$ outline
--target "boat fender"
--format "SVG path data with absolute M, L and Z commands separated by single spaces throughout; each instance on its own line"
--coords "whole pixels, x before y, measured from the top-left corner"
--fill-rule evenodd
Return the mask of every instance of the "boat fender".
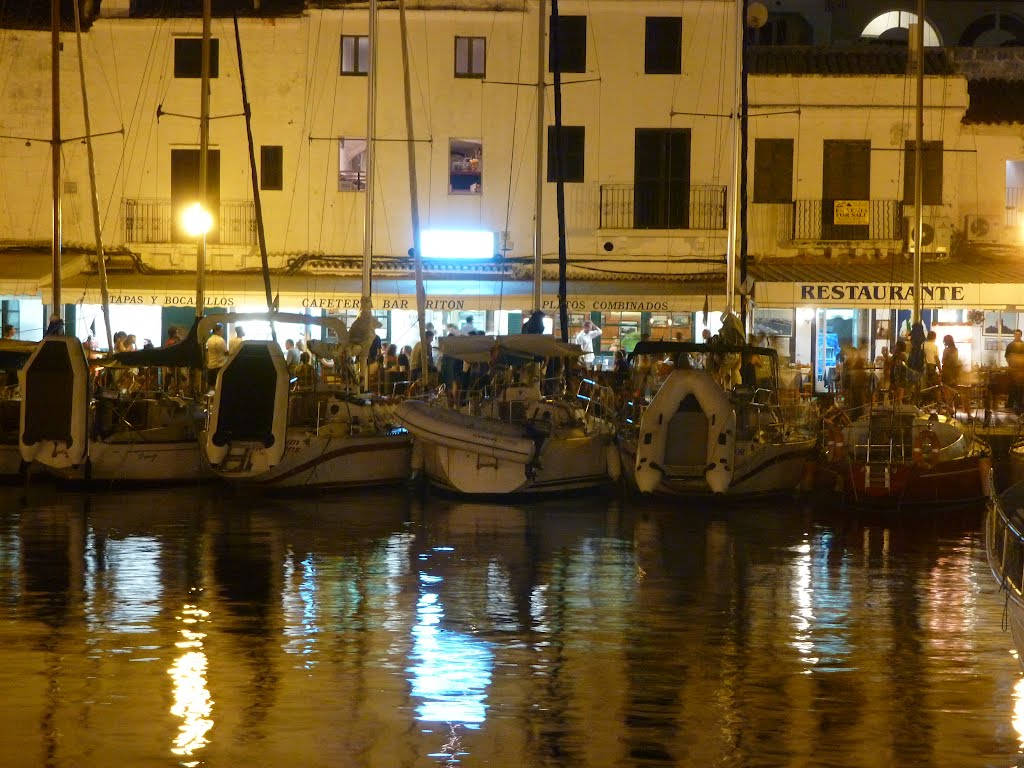
M 925 429 L 918 432 L 914 442 L 913 451 L 913 463 L 929 466 L 933 466 L 937 463 L 941 445 L 938 435 L 932 429 Z
M 830 427 L 826 434 L 825 450 L 826 458 L 831 461 L 839 461 L 845 458 L 846 453 L 845 446 L 845 436 L 843 430 L 837 427 Z
M 607 469 L 610 478 L 614 483 L 620 479 L 622 471 L 621 459 L 617 445 L 613 444 L 609 444 L 605 449 L 606 453 Z

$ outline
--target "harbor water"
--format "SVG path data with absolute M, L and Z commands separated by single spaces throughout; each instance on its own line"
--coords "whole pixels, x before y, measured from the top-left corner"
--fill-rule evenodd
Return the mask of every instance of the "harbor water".
M 218 488 L 85 494 L 40 487 L 0 488 L 0 766 L 175 766 L 464 766 L 537 767 L 714 766 L 1024 766 L 1024 678 L 1003 620 L 1004 599 L 985 562 L 981 509 L 872 515 L 794 500 L 704 508 L 690 501 L 629 499 L 616 490 L 520 504 L 472 503 L 398 489 L 302 498 L 244 496 Z

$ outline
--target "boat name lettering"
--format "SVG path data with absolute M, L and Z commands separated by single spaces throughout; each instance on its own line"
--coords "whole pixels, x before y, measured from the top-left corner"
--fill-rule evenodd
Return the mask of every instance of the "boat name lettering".
M 899 302 L 911 301 L 914 297 L 914 290 L 913 286 L 877 284 L 838 284 L 800 284 L 801 300 L 837 300 Z M 965 291 L 962 285 L 928 285 L 922 287 L 922 298 L 936 301 L 961 302 L 965 301 Z

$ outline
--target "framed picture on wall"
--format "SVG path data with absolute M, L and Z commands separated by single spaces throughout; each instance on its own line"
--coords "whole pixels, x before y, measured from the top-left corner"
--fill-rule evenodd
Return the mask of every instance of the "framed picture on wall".
M 1012 336 L 1015 330 L 1018 326 L 1018 313 L 1015 311 L 985 311 L 983 331 L 984 335 L 999 336 Z
M 876 321 L 875 332 L 875 338 L 880 341 L 890 339 L 891 329 L 890 319 L 881 319 Z

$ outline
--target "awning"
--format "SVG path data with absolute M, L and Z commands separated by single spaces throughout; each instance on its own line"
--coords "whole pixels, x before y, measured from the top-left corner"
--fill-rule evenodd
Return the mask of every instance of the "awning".
M 0 297 L 7 299 L 39 298 L 41 293 L 40 283 L 44 280 L 49 284 L 52 270 L 52 258 L 51 254 L 35 251 L 8 253 L 0 257 Z
M 848 264 L 761 263 L 751 267 L 750 273 L 755 281 L 754 295 L 757 306 L 766 308 L 819 307 L 868 307 L 880 309 L 912 309 L 914 305 L 914 287 L 911 261 Z M 1014 264 L 932 262 L 922 265 L 921 307 L 927 309 L 1013 309 L 1024 304 L 1024 273 Z
M 598 311 L 684 312 L 701 310 L 707 296 L 713 307 L 722 302 L 721 287 L 698 283 L 661 281 L 569 281 L 567 288 L 567 299 L 570 313 Z M 425 280 L 427 310 L 476 311 L 495 310 L 528 311 L 533 310 L 532 285 L 529 281 L 469 280 L 445 280 Z M 360 278 L 323 275 L 272 275 L 272 291 L 282 309 L 358 310 L 360 306 Z M 114 272 L 107 277 L 111 304 L 123 305 L 195 307 L 196 279 L 192 274 L 164 275 Z M 205 306 L 236 309 L 266 306 L 266 299 L 262 276 L 258 273 L 210 273 L 205 283 Z M 416 310 L 415 282 L 410 279 L 378 279 L 373 282 L 373 306 L 379 310 Z M 61 291 L 65 303 L 101 304 L 99 276 L 86 272 L 64 277 Z M 557 283 L 545 282 L 543 288 L 543 309 L 548 312 L 558 312 Z M 50 297 L 50 282 L 48 277 L 42 287 L 44 300 Z M 715 290 L 718 295 L 708 295 L 708 290 Z

